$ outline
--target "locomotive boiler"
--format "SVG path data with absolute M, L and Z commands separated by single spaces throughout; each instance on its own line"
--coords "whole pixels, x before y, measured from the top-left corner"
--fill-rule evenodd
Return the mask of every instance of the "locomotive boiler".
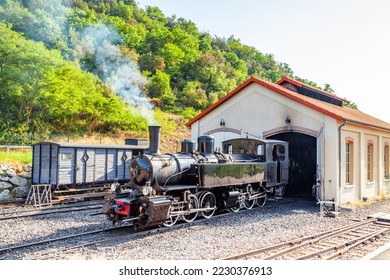
M 200 216 L 207 218 L 212 217 L 216 211 L 225 210 L 236 212 L 243 208 L 250 209 L 256 205 L 263 206 L 269 196 L 277 198 L 282 196 L 288 181 L 288 142 L 273 140 L 261 140 L 245 138 L 231 139 L 222 143 L 222 151 L 214 151 L 214 139 L 210 136 L 202 136 L 198 138 L 198 148 L 195 152 L 195 142 L 188 140 L 182 142 L 182 149 L 180 153 L 169 153 L 161 154 L 159 150 L 160 126 L 149 126 L 149 150 L 143 154 L 133 157 L 130 167 L 130 181 L 124 185 L 117 185 L 115 197 L 109 200 L 103 207 L 103 212 L 111 222 L 116 223 L 130 222 L 137 228 L 144 228 L 158 225 L 173 226 L 179 219 L 190 223 Z

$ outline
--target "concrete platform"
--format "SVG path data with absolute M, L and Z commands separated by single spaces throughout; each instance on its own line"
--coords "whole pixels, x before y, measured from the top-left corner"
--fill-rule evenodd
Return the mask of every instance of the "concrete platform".
M 371 215 L 368 215 L 367 218 L 377 218 L 377 221 L 381 223 L 389 224 L 390 226 L 390 214 L 381 212 L 376 213 Z
M 374 251 L 362 258 L 362 259 L 367 260 L 390 260 L 390 243 L 388 243 Z M 381 212 L 379 212 L 372 215 L 367 216 L 367 218 L 377 218 L 377 221 L 384 224 L 389 224 L 390 226 L 390 214 Z
M 390 260 L 390 243 L 388 243 L 374 251 L 362 258 L 362 260 Z

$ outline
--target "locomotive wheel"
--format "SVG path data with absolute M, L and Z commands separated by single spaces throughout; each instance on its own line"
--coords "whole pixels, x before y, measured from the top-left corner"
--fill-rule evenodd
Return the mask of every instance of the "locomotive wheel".
M 205 211 L 201 212 L 202 216 L 207 219 L 211 218 L 215 212 L 216 208 L 216 199 L 213 193 L 209 192 L 207 192 L 203 194 L 200 199 L 200 207 L 203 208 L 210 208 L 214 207 L 215 209 L 211 211 Z
M 256 205 L 260 206 L 258 207 L 262 207 L 264 206 L 266 202 L 267 196 L 266 192 L 264 191 L 265 192 L 261 193 L 261 197 L 258 198 L 254 201 L 256 201 Z
M 194 195 L 192 194 L 188 196 L 188 201 L 189 199 L 188 206 L 188 210 L 194 209 L 198 209 L 199 207 L 199 201 L 197 197 Z M 194 212 L 196 213 L 192 213 L 185 215 L 182 216 L 183 220 L 189 223 L 193 221 L 197 218 L 198 214 L 198 212 Z
M 254 194 L 254 191 L 251 185 L 249 183 L 246 188 L 246 195 L 247 197 L 245 198 L 244 205 L 246 209 L 252 209 L 255 204 L 255 200 L 254 199 L 250 200 L 249 199 L 250 196 Z
M 163 226 L 167 227 L 171 227 L 172 226 L 177 222 L 179 217 L 178 215 L 174 216 L 172 216 L 172 208 L 174 207 L 170 206 L 169 212 L 170 214 L 168 218 L 164 224 L 163 222 Z
M 228 210 L 235 213 L 236 213 L 240 211 L 241 207 L 240 205 L 240 201 L 238 199 L 236 202 L 236 205 Z

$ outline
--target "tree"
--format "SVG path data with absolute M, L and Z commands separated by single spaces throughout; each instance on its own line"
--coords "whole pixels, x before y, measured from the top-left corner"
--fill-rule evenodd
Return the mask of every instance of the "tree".
M 208 100 L 207 98 L 206 91 L 205 90 L 201 88 L 201 84 L 197 81 L 191 82 L 193 81 L 189 81 L 183 89 L 180 99 L 181 104 L 185 107 L 192 107 L 197 110 L 205 108 L 208 104 Z
M 161 100 L 166 106 L 171 105 L 174 103 L 176 98 L 172 91 L 170 87 L 170 78 L 169 74 L 167 74 L 159 70 L 157 70 L 155 74 L 151 77 L 150 82 L 148 88 L 149 96 L 153 98 L 157 98 Z
M 334 93 L 334 91 L 331 86 L 330 84 L 324 84 L 324 91 L 331 92 L 329 93 Z

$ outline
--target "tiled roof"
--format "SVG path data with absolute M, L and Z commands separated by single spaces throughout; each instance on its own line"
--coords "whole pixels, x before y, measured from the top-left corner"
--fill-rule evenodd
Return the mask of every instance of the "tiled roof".
M 228 94 L 212 105 L 203 111 L 198 115 L 185 124 L 190 127 L 195 122 L 203 117 L 238 93 L 246 87 L 253 83 L 263 86 L 275 92 L 302 104 L 320 112 L 337 120 L 351 122 L 361 125 L 390 131 L 390 124 L 386 122 L 364 113 L 358 110 L 346 107 L 342 107 L 312 98 L 287 89 L 277 84 L 253 77 L 251 77 L 246 81 Z

